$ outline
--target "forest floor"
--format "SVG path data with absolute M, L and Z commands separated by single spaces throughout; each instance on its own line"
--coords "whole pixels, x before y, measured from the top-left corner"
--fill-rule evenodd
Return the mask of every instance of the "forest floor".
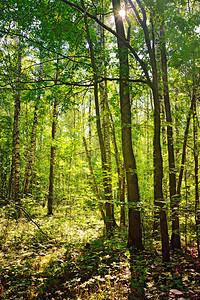
M 147 250 L 141 254 L 132 256 L 126 247 L 125 236 L 116 232 L 112 239 L 108 240 L 100 233 L 102 225 L 83 224 L 75 225 L 63 218 L 51 217 L 45 217 L 36 220 L 42 227 L 43 233 L 31 222 L 26 220 L 14 221 L 10 219 L 0 218 L 0 299 L 97 299 L 167 299 L 200 299 L 200 263 L 194 248 L 180 253 L 172 254 L 171 261 L 167 266 L 162 266 L 160 248 L 146 246 Z M 145 297 L 137 295 L 140 288 L 144 291 Z M 48 233 L 52 238 L 46 236 L 44 232 Z

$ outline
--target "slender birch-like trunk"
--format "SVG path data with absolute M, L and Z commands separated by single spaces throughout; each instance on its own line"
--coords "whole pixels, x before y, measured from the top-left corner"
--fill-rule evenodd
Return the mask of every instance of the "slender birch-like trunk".
M 38 115 L 39 99 L 38 97 L 35 107 L 33 123 L 32 128 L 31 136 L 30 145 L 28 153 L 28 159 L 26 164 L 25 173 L 24 183 L 23 190 L 23 195 L 26 197 L 28 194 L 31 178 L 33 167 L 34 158 L 35 154 L 36 142 L 36 135 L 37 127 L 38 119 L 37 121 Z
M 11 174 L 12 186 L 12 197 L 17 205 L 20 201 L 20 120 L 21 98 L 21 62 L 22 56 L 21 43 L 20 38 L 18 38 L 17 45 L 17 53 L 18 57 L 17 62 L 17 84 L 15 93 L 15 107 L 14 114 L 13 135 L 13 141 L 12 160 Z
M 56 134 L 58 118 L 58 105 L 57 96 L 55 96 L 53 108 L 53 112 L 52 131 L 52 142 L 51 146 L 50 163 L 49 184 L 48 202 L 47 205 L 48 211 L 48 215 L 52 215 L 53 213 L 53 205 L 54 187 L 54 170 L 55 160 L 56 148 L 54 143 L 55 143 L 56 138 Z
M 96 119 L 96 123 L 99 142 L 100 148 L 102 165 L 103 175 L 104 196 L 105 200 L 106 212 L 106 217 L 108 217 L 106 224 L 106 229 L 108 234 L 111 234 L 114 226 L 115 226 L 115 221 L 112 210 L 110 208 L 110 200 L 112 196 L 112 194 L 110 191 L 111 186 L 109 181 L 107 167 L 108 166 L 106 156 L 106 152 L 104 139 L 102 131 L 99 103 L 98 86 L 98 76 L 97 65 L 95 59 L 94 51 L 92 41 L 90 35 L 88 24 L 86 15 L 84 17 L 85 25 L 89 47 L 90 53 L 91 62 L 94 74 L 94 99 L 95 103 Z M 82 7 L 85 8 L 84 6 L 84 2 L 82 0 Z

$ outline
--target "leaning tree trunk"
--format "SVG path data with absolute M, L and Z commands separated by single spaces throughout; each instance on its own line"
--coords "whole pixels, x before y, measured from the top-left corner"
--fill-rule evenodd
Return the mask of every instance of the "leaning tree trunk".
M 182 150 L 181 165 L 181 166 L 178 179 L 177 190 L 176 194 L 177 192 L 178 201 L 180 201 L 181 195 L 181 188 L 183 176 L 184 167 L 185 163 L 186 155 L 186 148 L 189 131 L 190 122 L 194 105 L 196 100 L 196 90 L 194 90 L 193 93 L 192 100 L 191 98 L 191 103 L 188 114 L 186 124 L 186 128 L 185 128 L 183 144 Z
M 151 47 L 146 21 L 142 26 L 145 34 L 146 43 L 148 50 L 151 63 L 153 77 L 153 81 L 151 85 L 153 95 L 154 105 L 154 127 L 153 150 L 154 174 L 154 202 L 155 206 L 159 209 L 160 223 L 161 236 L 162 244 L 162 259 L 164 263 L 170 261 L 169 242 L 168 227 L 167 220 L 166 211 L 164 207 L 163 186 L 163 163 L 161 147 L 160 134 L 161 127 L 160 112 L 160 106 L 159 87 L 157 66 L 155 53 L 155 49 Z M 143 14 L 146 19 L 146 13 L 143 7 Z
M 160 108 L 160 116 L 161 114 L 160 123 L 162 136 L 163 146 L 165 143 L 165 128 L 164 124 L 165 120 L 164 107 L 164 103 L 162 95 L 161 79 L 162 75 L 161 64 L 161 50 L 159 38 L 155 38 L 155 62 L 153 63 L 155 66 L 155 72 L 157 67 L 157 75 L 156 79 L 157 83 L 159 96 Z M 158 236 L 160 220 L 159 219 L 159 210 L 157 206 L 155 196 L 154 199 L 154 214 L 153 233 L 155 238 L 159 237 Z M 155 126 L 154 129 L 155 131 Z M 154 136 L 155 138 L 155 133 Z
M 28 155 L 28 159 L 25 170 L 25 174 L 23 190 L 23 194 L 26 198 L 28 193 L 31 179 L 34 158 L 36 145 L 36 137 L 37 123 L 38 111 L 39 101 L 39 97 L 35 106 L 34 117 L 33 122 L 31 135 L 30 146 Z
M 163 262 L 167 262 L 170 260 L 169 245 L 169 241 L 168 228 L 166 212 L 164 208 L 163 193 L 162 185 L 163 173 L 163 166 L 161 150 L 160 139 L 160 107 L 158 89 L 156 83 L 153 90 L 154 106 L 154 134 L 153 147 L 154 151 L 153 155 L 154 165 L 154 201 L 155 205 L 159 208 L 160 224 L 162 244 L 162 256 Z
M 37 96 L 34 113 L 31 136 L 30 141 L 30 145 L 28 153 L 28 157 L 25 169 L 25 175 L 23 189 L 23 194 L 26 198 L 29 191 L 29 187 L 30 185 L 34 159 L 36 146 L 36 136 L 38 120 L 38 111 L 40 99 L 40 91 L 39 91 Z M 42 63 L 39 70 L 39 75 L 38 79 L 40 82 L 41 78 L 42 68 Z
M 90 174 L 92 178 L 95 192 L 99 202 L 99 205 L 98 205 L 100 213 L 106 227 L 107 227 L 107 220 L 104 212 L 103 207 L 101 203 L 102 201 L 99 191 L 95 176 L 93 170 L 92 166 L 91 157 L 90 153 L 88 149 L 86 140 L 84 136 L 83 137 L 83 141 L 86 154 L 88 162 L 90 173 Z
M 50 164 L 49 183 L 48 203 L 47 205 L 48 211 L 48 215 L 52 215 L 53 213 L 53 202 L 54 184 L 54 170 L 55 160 L 56 148 L 54 142 L 55 144 L 56 137 L 56 133 L 58 117 L 58 105 L 57 98 L 55 98 L 54 101 L 53 112 L 52 131 L 52 142 L 51 147 Z
M 110 187 L 108 177 L 106 154 L 105 145 L 102 132 L 100 114 L 99 104 L 98 89 L 98 79 L 97 68 L 95 59 L 93 46 L 92 41 L 90 35 L 88 24 L 86 15 L 84 17 L 85 25 L 89 47 L 90 52 L 91 62 L 94 74 L 94 99 L 95 103 L 96 119 L 97 132 L 99 141 L 101 156 L 102 165 L 103 173 L 103 178 L 104 194 L 106 206 L 106 215 L 108 215 L 108 219 L 106 223 L 106 230 L 109 235 L 112 233 L 113 227 L 115 224 L 115 220 L 113 219 L 113 215 L 109 205 L 108 204 L 110 201 L 110 196 L 112 196 L 110 192 Z M 82 6 L 84 9 L 84 4 L 82 0 Z
M 195 217 L 196 227 L 197 243 L 198 257 L 200 257 L 200 253 L 199 236 L 200 215 L 199 206 L 199 192 L 198 167 L 198 149 L 197 145 L 198 131 L 198 119 L 197 112 L 196 101 L 195 101 L 193 109 L 193 134 L 194 150 L 194 154 L 195 172 Z
M 11 173 L 12 191 L 12 197 L 16 204 L 19 204 L 20 200 L 20 115 L 21 93 L 21 89 L 20 91 L 21 85 L 21 60 L 22 56 L 21 49 L 21 43 L 19 38 L 18 40 L 18 52 L 17 79 L 18 83 L 16 87 L 15 106 L 14 115 L 13 136 L 13 140 L 12 161 Z
M 114 206 L 112 196 L 112 186 L 111 167 L 112 169 L 111 162 L 111 147 L 110 142 L 111 138 L 110 131 L 110 124 L 108 108 L 108 98 L 107 81 L 104 81 L 99 83 L 100 100 L 101 114 L 103 134 L 105 151 L 106 158 L 105 171 L 105 176 L 106 192 L 107 194 L 105 198 L 107 200 L 105 204 L 106 212 L 106 216 L 109 221 L 110 219 L 112 223 L 112 227 L 116 226 L 116 224 L 114 214 Z M 103 51 L 104 51 L 105 45 L 104 34 L 104 30 L 101 26 L 97 25 L 98 37 L 98 43 L 102 50 Z M 99 65 L 98 67 L 100 75 L 106 77 L 106 71 L 103 60 L 99 57 Z M 104 22 L 104 17 L 102 16 L 102 20 L 100 21 Z
M 142 228 L 141 223 L 140 212 L 137 206 L 140 202 L 138 181 L 136 165 L 135 157 L 133 151 L 132 144 L 131 121 L 131 110 L 129 90 L 128 81 L 129 77 L 128 54 L 128 50 L 120 38 L 118 36 L 117 40 L 120 65 L 120 102 L 121 116 L 122 138 L 122 148 L 124 160 L 127 182 L 128 197 L 129 211 L 129 227 L 128 242 L 129 246 L 134 247 L 138 249 L 143 249 L 142 236 Z M 114 10 L 114 14 L 116 30 L 117 34 L 125 40 L 126 40 L 124 28 L 123 21 L 118 12 L 120 9 L 120 0 L 113 0 L 112 2 Z
M 120 228 L 124 227 L 126 222 L 125 209 L 125 177 L 124 166 L 123 166 L 121 161 L 120 156 L 117 145 L 114 123 L 113 118 L 107 102 L 107 109 L 109 113 L 110 119 L 110 124 L 112 135 L 112 141 L 114 150 L 114 154 L 116 163 L 118 178 L 119 199 L 120 204 L 121 202 L 120 217 Z
M 145 74 L 148 84 L 152 90 L 154 102 L 154 137 L 153 144 L 154 178 L 154 202 L 155 206 L 159 209 L 160 221 L 161 234 L 162 242 L 162 256 L 163 262 L 167 262 L 170 260 L 169 247 L 169 243 L 168 228 L 167 221 L 166 212 L 164 208 L 163 189 L 162 183 L 163 177 L 163 165 L 161 149 L 160 136 L 160 129 L 161 125 L 160 116 L 159 86 L 157 69 L 157 65 L 155 51 L 155 41 L 153 21 L 151 19 L 152 31 L 150 35 L 149 30 L 147 24 L 147 17 L 145 9 L 142 4 L 140 0 L 136 0 L 138 7 L 138 9 L 132 0 L 128 0 L 135 14 L 137 19 L 143 30 L 145 39 L 145 45 L 146 45 L 150 61 L 153 81 L 150 79 L 149 74 L 144 61 L 138 56 L 136 52 L 131 49 L 133 54 L 137 60 L 140 64 Z M 152 41 L 149 37 L 152 36 Z
M 105 181 L 106 185 L 106 189 L 107 195 L 106 193 L 105 199 L 107 200 L 105 204 L 106 213 L 106 217 L 107 219 L 112 221 L 112 226 L 116 226 L 114 215 L 114 206 L 112 196 L 112 191 L 111 164 L 111 155 L 110 134 L 110 128 L 109 123 L 110 121 L 108 117 L 108 112 L 106 108 L 106 104 L 108 100 L 107 87 L 107 86 L 106 82 L 102 82 L 99 86 L 100 94 L 101 110 L 102 118 L 102 122 L 104 141 L 105 152 L 106 158 L 105 173 L 104 175 L 106 179 Z
M 165 38 L 164 26 L 163 21 L 160 28 L 161 57 L 162 72 L 163 88 L 164 100 L 166 116 L 167 126 L 167 130 L 168 152 L 169 175 L 169 179 L 170 202 L 172 213 L 172 225 L 171 248 L 172 250 L 177 249 L 181 249 L 181 245 L 179 227 L 179 217 L 178 213 L 179 209 L 178 200 L 176 196 L 176 181 L 175 164 L 175 160 L 173 140 L 173 130 L 172 123 L 171 110 L 169 94 L 168 80 L 167 61 L 166 53 Z
M 129 219 L 128 242 L 128 246 L 132 248 L 132 249 L 143 250 L 144 248 L 142 240 L 142 230 L 139 206 L 140 199 L 138 181 L 136 163 L 132 145 L 131 116 L 131 106 L 128 81 L 129 77 L 128 49 L 127 48 L 119 37 L 121 37 L 126 40 L 123 21 L 119 14 L 120 6 L 120 0 L 112 0 L 116 30 L 118 35 L 117 39 L 119 59 L 120 67 L 119 71 L 120 81 L 120 103 L 121 119 L 122 141 L 122 148 L 127 182 L 128 200 L 129 210 L 128 215 Z M 137 268 L 138 262 L 130 258 L 131 281 L 130 282 L 130 292 L 129 299 L 145 299 L 144 285 L 142 281 L 143 276 L 142 272 L 138 272 Z M 131 257 L 135 254 L 131 251 Z M 138 288 L 135 288 L 136 284 Z
M 12 194 L 13 200 L 17 203 L 21 202 L 20 201 L 20 138 L 19 134 L 20 126 L 20 104 L 21 100 L 20 91 L 17 91 L 15 103 L 14 121 L 13 134 L 13 149 L 12 158 L 13 156 L 12 163 Z

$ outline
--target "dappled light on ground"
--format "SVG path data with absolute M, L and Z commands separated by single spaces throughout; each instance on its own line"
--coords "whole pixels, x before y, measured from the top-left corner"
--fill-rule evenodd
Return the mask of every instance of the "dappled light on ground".
M 1 259 L 0 270 L 0 299 L 112 299 L 137 299 L 136 290 L 143 287 L 146 299 L 175 299 L 180 296 L 184 299 L 199 299 L 200 295 L 199 285 L 200 281 L 200 265 L 197 259 L 188 253 L 173 255 L 172 262 L 167 266 L 163 266 L 159 253 L 154 249 L 150 249 L 142 253 L 132 255 L 126 247 L 124 236 L 117 231 L 109 241 L 104 235 L 95 236 L 95 230 L 88 227 L 81 231 L 76 230 L 76 226 L 61 218 L 50 218 L 44 217 L 42 229 L 49 234 L 50 228 L 52 240 L 48 239 L 31 223 L 24 219 L 19 221 L 1 221 L 1 246 L 0 255 Z M 88 231 L 94 235 L 88 236 Z

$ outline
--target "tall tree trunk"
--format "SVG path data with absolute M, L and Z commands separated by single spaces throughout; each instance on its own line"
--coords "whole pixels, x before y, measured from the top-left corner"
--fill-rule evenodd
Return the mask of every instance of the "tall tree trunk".
M 36 146 L 36 136 L 38 120 L 38 110 L 40 99 L 40 92 L 39 90 L 37 97 L 35 106 L 33 122 L 32 127 L 30 142 L 30 145 L 27 158 L 28 158 L 26 163 L 25 174 L 23 189 L 23 195 L 26 197 L 29 191 L 29 189 L 32 173 L 34 159 Z M 39 75 L 38 79 L 40 82 L 41 78 L 42 68 L 42 63 L 39 70 Z
M 93 170 L 92 166 L 90 153 L 88 149 L 86 140 L 84 136 L 83 137 L 83 141 L 88 162 L 90 172 L 93 182 L 95 192 L 97 197 L 99 201 L 99 205 L 98 205 L 100 213 L 101 213 L 101 216 L 104 222 L 105 226 L 107 226 L 106 222 L 106 217 L 104 212 L 103 207 L 101 203 L 102 201 L 99 191 L 95 176 Z
M 187 140 L 189 132 L 189 129 L 192 112 L 193 111 L 196 100 L 196 91 L 194 88 L 193 92 L 193 95 L 191 100 L 191 104 L 189 110 L 186 123 L 186 128 L 185 128 L 183 144 L 182 150 L 181 165 L 180 171 L 179 174 L 177 188 L 176 193 L 177 197 L 176 201 L 178 206 L 181 198 L 181 188 L 183 176 L 184 169 L 186 157 L 186 152 Z M 187 200 L 187 186 L 185 182 L 186 187 L 186 202 Z M 187 177 L 185 172 L 185 180 L 186 182 Z M 187 216 L 186 217 L 187 219 Z
M 198 131 L 198 119 L 197 114 L 196 99 L 194 104 L 193 111 L 193 134 L 194 150 L 194 154 L 195 172 L 195 217 L 196 227 L 197 243 L 198 257 L 200 257 L 200 253 L 199 236 L 200 215 L 199 208 L 199 192 L 198 167 L 198 149 L 197 145 Z
M 155 51 L 155 40 L 153 22 L 151 19 L 152 31 L 152 39 L 151 41 L 149 31 L 147 25 L 147 17 L 145 9 L 142 4 L 140 0 L 136 0 L 138 5 L 139 13 L 136 7 L 132 0 L 128 0 L 135 14 L 137 19 L 141 26 L 143 30 L 145 38 L 145 43 L 147 48 L 151 66 L 153 80 L 152 82 L 150 78 L 145 63 L 139 58 L 137 54 L 133 51 L 135 57 L 142 67 L 146 77 L 148 83 L 152 90 L 154 103 L 154 138 L 153 143 L 154 171 L 154 201 L 155 207 L 159 208 L 160 223 L 162 242 L 162 254 L 163 262 L 167 262 L 170 260 L 169 247 L 169 241 L 167 220 L 166 213 L 165 209 L 163 207 L 164 205 L 162 179 L 163 181 L 163 163 L 161 150 L 160 133 L 161 122 L 160 117 L 159 87 L 157 65 Z
M 90 52 L 91 62 L 94 74 L 94 97 L 95 103 L 96 119 L 96 123 L 99 142 L 100 148 L 102 165 L 103 173 L 103 178 L 104 194 L 106 206 L 106 218 L 108 214 L 108 218 L 106 224 L 106 229 L 108 234 L 111 234 L 113 227 L 115 224 L 115 220 L 113 219 L 113 215 L 110 209 L 110 205 L 109 205 L 111 194 L 110 195 L 109 177 L 108 179 L 107 165 L 106 154 L 105 145 L 102 132 L 100 114 L 99 104 L 98 89 L 98 74 L 97 69 L 94 52 L 92 41 L 90 35 L 89 29 L 86 16 L 84 16 L 85 25 L 89 47 Z M 85 9 L 83 0 L 80 2 L 82 3 L 82 7 Z
M 36 145 L 36 137 L 37 125 L 38 119 L 37 121 L 38 115 L 39 98 L 38 96 L 37 102 L 35 105 L 34 117 L 33 122 L 31 135 L 30 146 L 28 156 L 28 158 L 25 170 L 25 174 L 23 190 L 23 195 L 26 197 L 28 193 L 31 179 L 34 158 Z
M 151 85 L 153 95 L 154 105 L 154 127 L 153 150 L 154 172 L 154 203 L 157 208 L 159 208 L 160 224 L 161 235 L 162 245 L 162 259 L 164 263 L 170 261 L 169 244 L 169 240 L 167 219 L 166 212 L 164 207 L 163 186 L 163 163 L 161 147 L 161 142 L 160 137 L 161 133 L 160 104 L 159 85 L 157 65 L 156 59 L 155 50 L 154 46 L 151 47 L 151 43 L 150 41 L 149 34 L 146 22 L 142 25 L 144 31 L 146 43 L 148 49 L 152 70 L 153 77 L 153 81 Z M 143 16 L 146 20 L 146 11 L 142 7 Z M 153 46 L 154 44 L 154 36 L 153 38 Z
M 170 260 L 169 245 L 169 241 L 168 228 L 166 212 L 164 208 L 163 209 L 164 204 L 162 184 L 163 174 L 163 166 L 161 150 L 160 139 L 160 107 L 158 90 L 157 85 L 155 80 L 155 85 L 153 89 L 154 109 L 154 134 L 153 147 L 154 151 L 153 155 L 154 165 L 154 201 L 155 205 L 159 208 L 160 224 L 162 244 L 162 256 L 163 262 L 167 262 Z
M 121 161 L 119 166 L 120 174 L 119 184 L 121 187 L 121 189 L 119 193 L 119 199 L 121 203 L 120 216 L 120 228 L 125 227 L 126 225 L 126 218 L 125 201 L 125 185 L 126 187 L 125 178 L 125 170 L 123 165 L 122 167 Z
M 112 168 L 111 163 L 111 159 L 110 132 L 110 124 L 108 108 L 108 98 L 107 81 L 104 81 L 99 84 L 100 100 L 101 109 L 102 123 L 104 142 L 105 151 L 106 159 L 105 172 L 107 188 L 108 195 L 107 193 L 108 201 L 105 202 L 106 214 L 107 219 L 113 220 L 113 222 L 112 226 L 116 225 L 114 214 L 114 206 L 112 196 L 112 183 L 111 170 Z M 99 46 L 102 48 L 102 52 L 105 47 L 104 32 L 104 30 L 101 26 L 97 25 L 98 35 L 99 36 L 98 41 Z M 106 77 L 106 71 L 103 60 L 100 57 L 99 61 L 99 65 L 100 75 Z M 101 16 L 101 21 L 104 22 L 104 16 Z
M 161 72 L 162 74 L 161 67 L 161 50 L 159 38 L 156 38 L 155 41 L 155 57 L 156 58 L 152 59 L 155 71 L 153 72 L 157 72 L 157 77 L 156 75 L 155 79 L 157 83 L 157 87 L 159 96 L 160 116 L 160 124 L 162 137 L 162 141 L 160 141 L 160 143 L 162 142 L 162 145 L 165 145 L 165 127 L 164 125 L 165 121 L 164 104 L 162 95 L 161 80 Z M 160 221 L 159 216 L 159 209 L 156 203 L 156 200 L 154 196 L 154 218 L 153 229 L 154 237 L 157 238 L 157 236 L 159 229 L 159 225 Z M 154 127 L 154 138 L 155 136 L 155 125 Z M 155 124 L 155 120 L 154 118 L 154 122 Z M 154 117 L 155 119 L 155 114 Z M 163 186 L 163 181 L 162 184 Z
M 51 152 L 50 159 L 50 166 L 49 181 L 49 185 L 48 202 L 47 206 L 48 210 L 48 215 L 52 215 L 53 213 L 53 202 L 54 184 L 54 170 L 55 160 L 56 148 L 54 144 L 56 139 L 56 133 L 58 117 L 58 105 L 57 96 L 55 96 L 53 109 L 53 113 L 52 130 Z
M 187 250 L 188 242 L 188 219 L 190 212 L 189 214 L 187 207 L 188 209 L 188 189 L 187 174 L 187 169 L 185 169 L 184 177 L 185 191 L 185 208 L 186 206 L 185 217 L 184 231 L 185 237 L 185 246 Z
M 107 102 L 107 108 L 109 113 L 110 119 L 110 124 L 112 135 L 112 140 L 114 149 L 116 165 L 117 166 L 118 180 L 119 198 L 119 202 L 121 203 L 120 218 L 120 227 L 126 226 L 125 225 L 126 221 L 125 210 L 125 176 L 124 167 L 122 164 L 119 153 L 117 145 L 116 137 L 115 133 L 115 129 L 113 120 L 112 115 Z
M 19 135 L 20 125 L 20 108 L 21 98 L 20 91 L 17 91 L 15 103 L 14 121 L 13 136 L 13 147 L 12 174 L 12 192 L 13 198 L 16 203 L 20 202 L 20 139 Z
M 132 144 L 131 121 L 131 110 L 129 90 L 128 81 L 129 77 L 128 54 L 128 50 L 120 38 L 117 38 L 119 58 L 120 64 L 120 102 L 121 116 L 122 138 L 122 146 L 127 182 L 128 197 L 129 211 L 129 225 L 128 244 L 138 249 L 143 249 L 142 236 L 142 231 L 140 213 L 138 206 L 140 199 L 139 194 L 139 190 L 137 173 L 135 157 L 133 151 Z M 116 30 L 117 34 L 124 39 L 126 39 L 125 34 L 124 28 L 123 21 L 119 14 L 120 6 L 120 0 L 113 0 L 112 2 L 114 10 L 114 14 Z
M 12 161 L 11 174 L 12 182 L 12 197 L 17 205 L 20 201 L 20 116 L 21 94 L 21 62 L 22 56 L 21 47 L 21 43 L 20 39 L 18 39 L 17 46 L 18 57 L 17 66 L 17 79 L 18 83 L 16 87 L 15 106 L 14 115 L 13 136 L 13 140 Z
M 190 122 L 193 109 L 195 101 L 196 101 L 196 92 L 194 89 L 192 99 L 187 118 L 185 131 L 184 136 L 182 151 L 181 166 L 179 174 L 177 189 L 177 195 L 180 199 L 181 195 L 181 189 L 183 174 L 185 162 L 186 154 L 186 149 L 187 141 L 189 130 Z
M 107 84 L 106 82 L 102 82 L 99 86 L 100 94 L 100 100 L 102 112 L 101 111 L 102 119 L 102 125 L 103 129 L 104 143 L 106 158 L 105 172 L 106 182 L 107 187 L 106 188 L 107 194 L 105 198 L 107 200 L 105 204 L 106 212 L 106 218 L 110 220 L 114 220 L 112 226 L 115 226 L 114 210 L 114 206 L 112 196 L 112 190 L 111 165 L 111 155 L 110 134 L 110 126 L 109 122 L 110 122 L 108 115 L 107 106 L 108 99 L 107 88 Z
M 91 156 L 91 152 L 92 136 L 92 124 L 91 120 L 92 114 L 92 105 L 91 96 L 90 94 L 89 103 L 89 125 L 88 123 L 89 129 L 89 153 Z
M 169 175 L 169 179 L 170 202 L 172 213 L 172 225 L 171 248 L 172 250 L 177 249 L 181 249 L 181 245 L 179 227 L 179 217 L 178 213 L 179 209 L 178 201 L 176 195 L 176 181 L 175 164 L 175 160 L 173 140 L 173 127 L 171 113 L 170 99 L 169 94 L 168 77 L 167 62 L 166 51 L 165 40 L 164 23 L 162 22 L 160 29 L 161 56 L 162 73 L 163 87 L 164 100 L 166 116 L 167 126 L 167 130 L 168 152 Z

